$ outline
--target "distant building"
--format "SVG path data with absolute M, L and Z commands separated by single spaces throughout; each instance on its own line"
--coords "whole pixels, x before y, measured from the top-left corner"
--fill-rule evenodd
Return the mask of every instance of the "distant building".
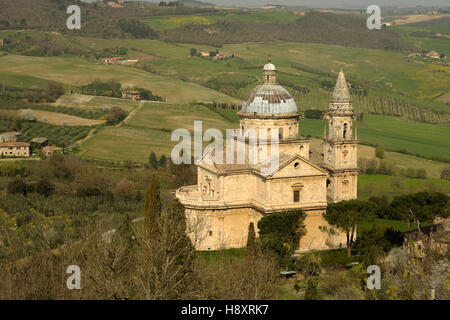
M 0 46 L 4 46 L 4 39 L 0 39 Z
M 234 53 L 220 52 L 213 57 L 213 59 L 223 60 L 226 59 L 232 58 L 234 57 Z
M 42 148 L 46 146 L 48 146 L 48 139 L 44 137 L 40 137 L 32 139 L 30 143 L 33 148 Z
M 422 237 L 421 237 L 417 229 L 413 231 L 404 233 L 404 240 L 406 245 L 409 239 L 413 240 L 414 251 L 417 258 L 422 258 L 426 255 L 424 251 L 427 245 L 432 249 L 444 254 L 446 253 L 449 247 L 450 241 L 450 219 L 439 219 L 441 220 L 436 220 L 434 224 L 430 226 L 421 227 Z
M 23 134 L 19 132 L 3 132 L 5 133 L 0 133 L 0 143 L 11 142 L 15 142 L 19 139 L 23 137 Z
M 107 64 L 118 63 L 123 61 L 123 58 L 121 57 L 109 57 L 107 58 L 103 58 L 102 57 L 101 62 Z
M 126 99 L 135 100 L 133 101 L 140 100 L 140 92 L 135 90 L 124 90 L 122 93 L 122 98 Z
M 42 148 L 43 153 L 48 157 L 54 154 L 56 149 L 54 146 L 46 146 Z
M 131 63 L 135 63 L 139 62 L 139 59 L 137 58 L 129 58 L 128 57 L 127 62 Z
M 209 57 L 210 56 L 210 52 L 205 51 L 202 51 L 201 53 L 200 51 L 200 55 L 203 57 Z
M 0 156 L 3 157 L 29 157 L 30 153 L 30 145 L 29 143 L 21 142 L 6 142 L 8 143 L 4 143 L 0 144 Z
M 426 55 L 428 57 L 438 59 L 440 58 L 440 54 L 437 52 L 432 50 L 432 51 L 427 52 Z
M 117 3 L 120 1 L 114 2 L 116 1 L 110 1 L 106 4 L 109 6 L 115 8 L 119 8 L 124 7 L 120 4 L 122 3 Z

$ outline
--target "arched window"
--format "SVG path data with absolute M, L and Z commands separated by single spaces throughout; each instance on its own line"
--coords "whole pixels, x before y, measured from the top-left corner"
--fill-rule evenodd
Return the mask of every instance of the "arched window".
M 279 139 L 281 140 L 283 137 L 283 128 L 280 128 L 279 131 Z
M 347 130 L 347 123 L 344 123 L 343 130 L 343 138 L 345 139 L 346 138 Z

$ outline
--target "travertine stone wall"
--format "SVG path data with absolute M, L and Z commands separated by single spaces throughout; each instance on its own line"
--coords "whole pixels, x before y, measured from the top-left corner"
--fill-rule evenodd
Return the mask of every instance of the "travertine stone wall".
M 217 250 L 227 248 L 238 248 L 245 247 L 247 240 L 249 223 L 253 222 L 258 235 L 257 223 L 262 218 L 262 214 L 256 210 L 251 208 L 237 208 L 239 209 L 197 211 L 190 209 L 186 209 L 186 215 L 190 232 L 190 236 L 192 241 L 198 250 Z M 345 247 L 346 243 L 346 239 L 345 234 L 341 233 L 330 235 L 328 225 L 322 216 L 323 210 L 306 211 L 307 215 L 304 222 L 306 226 L 307 232 L 299 241 L 298 252 L 305 252 L 313 250 L 321 250 L 333 248 Z

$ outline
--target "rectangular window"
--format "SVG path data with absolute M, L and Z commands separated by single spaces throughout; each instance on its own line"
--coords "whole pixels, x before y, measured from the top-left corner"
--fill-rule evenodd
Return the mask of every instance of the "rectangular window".
M 295 202 L 299 202 L 300 198 L 300 191 L 298 190 L 294 190 L 293 193 L 293 201 Z

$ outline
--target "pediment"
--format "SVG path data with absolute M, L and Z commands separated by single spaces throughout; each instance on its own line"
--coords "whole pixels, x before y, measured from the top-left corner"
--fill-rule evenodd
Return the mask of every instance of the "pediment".
M 295 177 L 317 175 L 327 175 L 327 171 L 319 166 L 298 155 L 295 155 L 283 163 L 280 163 L 280 166 L 277 172 L 272 175 L 272 176 L 277 178 L 282 177 Z

